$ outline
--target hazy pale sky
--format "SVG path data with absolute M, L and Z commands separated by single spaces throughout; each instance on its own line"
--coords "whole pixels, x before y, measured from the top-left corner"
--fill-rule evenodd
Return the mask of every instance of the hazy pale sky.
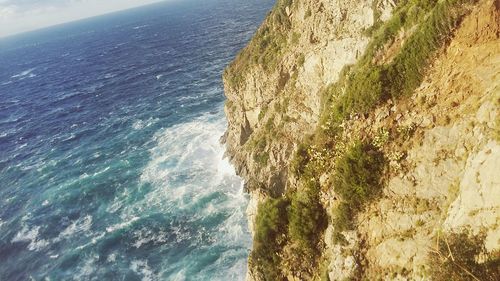
M 0 0 L 0 37 L 4 37 L 9 35 L 71 21 L 134 7 L 161 1 L 162 0 Z

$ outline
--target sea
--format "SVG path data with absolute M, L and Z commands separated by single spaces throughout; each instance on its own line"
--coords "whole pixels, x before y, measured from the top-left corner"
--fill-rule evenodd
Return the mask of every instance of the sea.
M 275 2 L 270 0 L 173 0 L 97 17 L 11 37 L 0 39 L 0 280 L 243 280 L 247 269 L 246 262 L 251 246 L 245 211 L 248 201 L 240 179 L 224 155 L 224 147 L 219 141 L 227 126 L 223 110 L 224 96 L 221 76 L 224 69 L 249 40 Z

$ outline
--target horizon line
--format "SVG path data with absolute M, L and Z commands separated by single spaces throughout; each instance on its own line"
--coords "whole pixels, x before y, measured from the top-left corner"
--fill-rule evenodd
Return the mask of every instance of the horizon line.
M 140 8 L 156 5 L 163 2 L 168 2 L 179 1 L 177 0 L 153 0 L 154 2 L 149 3 L 141 5 L 134 6 L 128 7 L 122 9 L 112 10 L 101 13 L 80 18 L 77 18 L 66 21 L 61 22 L 39 27 L 33 29 L 25 30 L 18 32 L 6 34 L 4 35 L 0 34 L 0 40 L 8 39 L 13 37 L 25 35 L 30 33 L 34 33 L 45 30 L 62 26 L 73 23 L 77 23 L 79 22 L 114 14 Z

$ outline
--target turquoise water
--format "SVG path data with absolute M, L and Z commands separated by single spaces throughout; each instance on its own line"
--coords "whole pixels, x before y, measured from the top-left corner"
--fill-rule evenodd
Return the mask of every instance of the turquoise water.
M 246 260 L 251 244 L 245 214 L 247 198 L 242 189 L 242 181 L 223 157 L 224 148 L 218 142 L 226 127 L 223 111 L 222 71 L 249 39 L 274 1 L 242 0 L 193 1 L 162 3 L 10 38 L 0 40 L 0 280 L 242 280 L 246 271 Z

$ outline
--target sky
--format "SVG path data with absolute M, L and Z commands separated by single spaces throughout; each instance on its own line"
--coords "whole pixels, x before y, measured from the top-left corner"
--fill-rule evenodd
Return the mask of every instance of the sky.
M 0 37 L 3 37 L 23 32 L 63 23 L 116 11 L 148 4 L 161 1 L 162 0 L 0 0 Z

